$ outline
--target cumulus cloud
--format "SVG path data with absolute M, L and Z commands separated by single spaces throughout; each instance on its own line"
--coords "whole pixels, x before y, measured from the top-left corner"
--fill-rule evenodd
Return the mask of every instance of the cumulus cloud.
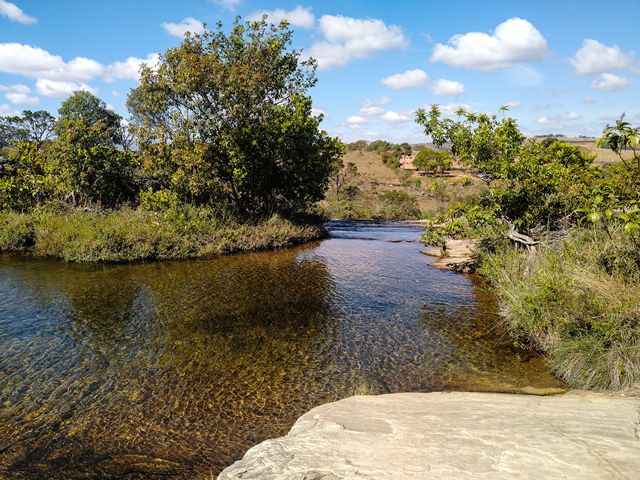
M 536 122 L 541 125 L 545 125 L 557 123 L 563 121 L 573 121 L 581 118 L 581 115 L 575 112 L 567 112 L 559 115 L 549 116 L 543 116 L 536 119 Z
M 28 94 L 17 92 L 8 92 L 5 96 L 12 104 L 19 105 L 28 105 L 32 106 L 40 104 L 40 99 L 37 97 L 28 95 Z
M 393 89 L 402 89 L 426 86 L 429 80 L 427 73 L 420 69 L 415 69 L 413 70 L 408 70 L 404 72 L 386 77 L 381 80 L 381 83 L 386 86 Z
M 366 118 L 362 116 L 357 115 L 353 115 L 353 116 L 348 117 L 346 121 L 347 125 L 352 128 L 358 128 L 363 125 L 370 123 L 370 121 Z
M 176 37 L 181 38 L 188 32 L 199 34 L 203 33 L 205 31 L 205 27 L 203 22 L 192 17 L 186 17 L 180 23 L 167 22 L 163 22 L 161 25 L 164 30 L 169 34 Z
M 5 116 L 12 116 L 19 115 L 19 113 L 16 109 L 12 107 L 7 104 L 0 104 L 0 115 Z
M 14 4 L 4 0 L 0 0 L 0 15 L 9 19 L 16 22 L 23 24 L 33 24 L 37 23 L 37 19 L 28 15 L 20 8 Z
M 103 73 L 104 67 L 96 61 L 83 57 L 76 57 L 66 63 L 61 56 L 51 54 L 43 49 L 18 43 L 0 43 L 0 72 L 21 75 L 29 77 L 71 81 L 85 81 Z
M 122 79 L 139 80 L 140 69 L 144 63 L 154 69 L 159 63 L 159 55 L 156 53 L 151 53 L 144 59 L 136 57 L 129 57 L 123 61 L 117 61 L 107 66 L 104 76 L 105 81 L 110 82 Z
M 599 90 L 621 90 L 627 87 L 629 83 L 627 78 L 616 75 L 609 73 L 602 73 L 592 80 L 591 88 Z
M 361 115 L 368 116 L 377 116 L 382 114 L 386 111 L 384 109 L 378 106 L 372 106 L 364 107 L 365 106 L 361 107 L 358 113 Z
M 386 121 L 393 124 L 397 124 L 409 122 L 412 118 L 409 112 L 397 112 L 389 110 L 382 115 L 382 118 Z
M 609 47 L 593 39 L 584 39 L 582 46 L 570 60 L 576 74 L 579 75 L 588 75 L 602 73 L 614 70 L 620 70 L 633 67 L 635 63 L 635 57 L 632 52 L 624 53 L 617 44 Z
M 291 25 L 309 29 L 313 27 L 315 20 L 314 16 L 310 9 L 305 8 L 301 6 L 297 6 L 297 7 L 289 11 L 281 9 L 270 10 L 264 10 L 252 13 L 249 17 L 249 20 L 260 20 L 264 14 L 268 16 L 268 21 L 275 24 L 279 24 L 282 20 L 286 20 Z
M 393 25 L 387 26 L 382 20 L 374 19 L 360 19 L 335 15 L 324 15 L 320 18 L 319 31 L 323 36 L 325 40 L 313 44 L 306 53 L 310 57 L 316 58 L 319 69 L 328 69 L 345 65 L 354 59 L 363 59 L 375 52 L 406 46 L 407 41 L 400 27 Z
M 462 94 L 465 90 L 465 86 L 461 83 L 456 81 L 444 79 L 439 79 L 434 82 L 432 89 L 433 93 L 438 96 L 457 96 Z
M 529 21 L 519 18 L 511 18 L 498 25 L 492 35 L 482 32 L 472 32 L 454 35 L 447 44 L 436 44 L 431 57 L 431 62 L 442 62 L 453 66 L 481 70 L 493 70 L 510 67 L 522 62 L 535 61 L 544 59 L 548 54 L 546 38 Z
M 311 109 L 311 113 L 313 116 L 317 116 L 321 115 L 325 118 L 328 118 L 326 110 L 322 108 L 313 108 Z
M 79 90 L 85 90 L 97 95 L 97 90 L 86 84 L 66 81 L 57 81 L 46 79 L 39 79 L 36 83 L 36 90 L 42 95 L 52 97 L 66 97 Z
M 0 85 L 0 92 L 11 92 L 26 93 L 30 93 L 31 91 L 30 87 L 26 85 L 22 84 L 16 84 L 12 85 Z

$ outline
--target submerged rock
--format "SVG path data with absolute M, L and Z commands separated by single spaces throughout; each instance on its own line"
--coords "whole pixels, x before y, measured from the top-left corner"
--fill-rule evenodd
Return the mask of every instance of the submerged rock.
M 452 392 L 448 393 L 406 393 L 376 396 L 359 396 L 317 407 L 301 417 L 285 437 L 265 441 L 249 450 L 243 458 L 223 471 L 218 480 L 246 479 L 274 480 L 403 479 L 605 479 L 637 479 L 640 471 L 640 432 L 639 428 L 640 398 L 577 392 L 547 397 L 524 395 Z

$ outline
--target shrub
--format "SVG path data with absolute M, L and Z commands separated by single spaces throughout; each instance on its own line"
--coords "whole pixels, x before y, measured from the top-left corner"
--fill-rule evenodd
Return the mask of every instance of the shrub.
M 406 220 L 419 219 L 421 215 L 421 211 L 415 198 L 405 192 L 397 190 L 391 190 L 384 193 L 380 196 L 380 206 L 379 217 L 390 220 Z
M 541 350 L 548 355 L 552 370 L 570 385 L 579 388 L 627 388 L 640 386 L 640 306 L 637 301 L 640 296 L 640 264 L 638 257 L 638 246 L 619 230 L 610 237 L 602 230 L 580 230 L 556 247 L 546 247 L 535 254 L 511 249 L 483 257 L 481 270 L 494 284 L 501 302 L 502 315 L 517 344 Z M 611 258 L 624 259 L 612 265 Z

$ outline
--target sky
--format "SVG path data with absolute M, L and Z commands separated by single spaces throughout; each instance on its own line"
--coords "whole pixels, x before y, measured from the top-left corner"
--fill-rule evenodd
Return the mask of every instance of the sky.
M 310 91 L 316 111 L 324 114 L 323 128 L 349 142 L 358 139 L 420 142 L 426 140 L 422 130 L 414 121 L 415 109 L 439 103 L 443 113 L 452 115 L 459 105 L 476 112 L 496 112 L 501 105 L 507 105 L 525 133 L 532 135 L 553 133 L 596 136 L 623 112 L 636 124 L 640 124 L 640 52 L 634 52 L 639 40 L 637 21 L 640 16 L 640 0 L 622 0 L 609 4 L 591 0 L 537 1 L 398 0 L 394 1 L 334 0 L 263 1 L 243 0 L 186 0 L 176 1 L 142 0 L 0 0 L 0 115 L 15 114 L 23 110 L 45 109 L 55 114 L 61 101 L 77 88 L 95 93 L 124 118 L 128 116 L 125 104 L 128 91 L 136 86 L 141 62 L 154 62 L 158 54 L 178 45 L 185 31 L 199 32 L 221 20 L 227 28 L 238 14 L 247 20 L 267 13 L 272 21 L 288 20 L 294 32 L 294 48 L 318 60 L 317 85 Z

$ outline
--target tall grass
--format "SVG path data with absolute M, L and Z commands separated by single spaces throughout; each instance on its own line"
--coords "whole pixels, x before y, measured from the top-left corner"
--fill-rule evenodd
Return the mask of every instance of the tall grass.
M 228 219 L 219 219 L 208 209 L 185 207 L 178 210 L 159 212 L 126 209 L 106 212 L 97 212 L 76 210 L 56 211 L 37 211 L 29 213 L 0 212 L 0 251 L 19 251 L 41 256 L 60 258 L 72 262 L 125 262 L 132 261 L 188 258 L 246 251 L 253 251 L 291 246 L 322 237 L 325 233 L 321 226 L 300 224 L 275 216 L 270 219 L 242 224 Z
M 559 245 L 544 248 L 534 253 L 510 249 L 483 257 L 480 271 L 492 281 L 500 298 L 503 317 L 516 342 L 545 352 L 555 373 L 573 387 L 595 389 L 622 389 L 640 387 L 640 250 L 637 244 L 621 231 L 613 232 L 611 236 L 600 230 L 579 230 Z

